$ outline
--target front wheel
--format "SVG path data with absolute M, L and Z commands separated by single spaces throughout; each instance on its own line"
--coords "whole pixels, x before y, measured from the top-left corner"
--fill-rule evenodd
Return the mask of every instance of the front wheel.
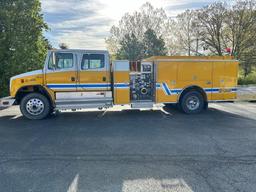
M 195 91 L 192 91 L 187 93 L 183 96 L 182 97 L 180 103 L 180 107 L 183 112 L 189 114 L 194 114 L 199 113 L 203 110 L 204 106 L 204 102 L 205 104 L 203 97 L 199 92 Z
M 27 118 L 33 120 L 38 120 L 46 118 L 50 113 L 51 112 L 51 108 L 49 100 L 43 95 L 38 93 L 31 93 L 27 95 L 21 100 L 20 107 L 21 113 Z

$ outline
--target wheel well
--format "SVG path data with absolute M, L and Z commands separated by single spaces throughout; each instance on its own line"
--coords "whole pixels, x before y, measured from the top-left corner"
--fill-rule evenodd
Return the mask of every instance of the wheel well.
M 47 97 L 47 98 L 51 104 L 52 106 L 53 104 L 53 102 L 49 94 L 45 89 L 44 87 L 39 85 L 34 85 L 36 86 L 25 86 L 21 88 L 17 91 L 17 93 L 15 97 L 16 101 L 16 104 L 20 104 L 21 101 L 23 97 L 25 97 L 27 94 L 32 93 L 39 93 Z
M 207 94 L 206 93 L 203 88 L 202 88 L 198 86 L 191 86 L 186 88 L 181 92 L 178 102 L 179 100 L 179 104 L 183 96 L 187 93 L 191 91 L 196 91 L 200 93 L 203 97 L 205 104 L 205 106 L 208 102 Z

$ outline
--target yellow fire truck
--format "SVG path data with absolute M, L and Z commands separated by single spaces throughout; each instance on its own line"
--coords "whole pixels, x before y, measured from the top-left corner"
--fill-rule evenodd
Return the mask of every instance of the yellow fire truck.
M 45 118 L 55 110 L 70 109 L 97 108 L 107 108 L 116 105 L 129 105 L 133 108 L 150 108 L 157 104 L 177 104 L 182 111 L 189 114 L 200 112 L 208 106 L 208 102 L 219 101 L 230 101 L 236 99 L 238 68 L 238 61 L 229 56 L 165 56 L 157 56 L 146 59 L 140 62 L 130 62 L 125 60 L 109 61 L 109 55 L 107 51 L 73 50 L 53 50 L 48 52 L 45 62 L 44 69 L 26 73 L 15 76 L 10 79 L 10 97 L 4 98 L 0 100 L 0 106 L 20 105 L 20 109 L 23 115 L 30 119 L 41 119 Z

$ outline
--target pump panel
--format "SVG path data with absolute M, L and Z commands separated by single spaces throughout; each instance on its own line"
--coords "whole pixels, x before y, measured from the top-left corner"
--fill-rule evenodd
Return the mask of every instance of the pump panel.
M 142 62 L 141 64 L 141 68 L 139 72 L 131 72 L 130 75 L 130 90 L 131 96 L 130 94 L 131 101 L 135 102 L 146 101 L 153 101 L 154 99 L 154 83 L 153 68 L 153 64 L 149 62 Z

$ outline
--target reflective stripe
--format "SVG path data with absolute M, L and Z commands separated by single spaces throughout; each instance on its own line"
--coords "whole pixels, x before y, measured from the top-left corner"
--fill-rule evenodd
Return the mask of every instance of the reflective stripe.
M 114 86 L 114 88 L 119 89 L 125 89 L 130 88 L 130 84 L 128 83 L 115 83 Z
M 52 89 L 57 88 L 75 88 L 78 86 L 75 84 L 68 84 L 70 85 L 66 84 L 58 84 L 60 85 L 54 84 L 48 84 L 47 87 L 50 88 L 54 88 Z
M 162 84 L 164 90 L 167 95 L 171 95 L 171 92 L 167 84 L 165 83 Z
M 161 83 L 156 83 L 156 87 L 157 89 L 161 89 Z
M 178 94 L 183 90 L 181 89 L 170 89 L 167 84 L 168 83 L 162 83 L 162 87 L 162 88 L 166 95 L 171 95 Z M 160 89 L 161 87 L 161 86 L 159 87 Z
M 166 95 L 175 95 L 180 94 L 180 91 L 181 93 L 183 89 L 177 88 L 179 89 L 170 89 L 167 84 L 168 83 L 163 82 L 165 83 L 156 83 L 156 88 L 158 89 L 162 89 Z M 205 92 L 210 94 L 211 93 L 220 93 L 221 88 L 204 88 L 204 90 Z M 230 92 L 236 92 L 237 90 L 237 88 L 223 88 L 226 89 L 230 89 Z
M 210 93 L 215 92 L 216 93 L 217 92 L 218 93 L 220 89 L 218 88 L 206 88 L 203 90 L 207 93 Z
M 110 84 L 78 84 L 78 87 L 87 88 L 109 88 L 110 86 Z
M 61 89 L 76 88 L 110 88 L 111 86 L 111 84 L 110 83 L 106 83 L 104 84 L 47 84 L 48 89 L 49 88 L 56 89 Z
M 91 83 L 89 84 L 47 84 L 47 87 L 53 89 L 70 89 L 79 88 L 96 89 L 111 88 L 111 84 L 109 83 L 95 84 Z M 156 88 L 158 89 L 162 89 L 166 95 L 169 95 L 178 94 L 184 89 L 170 89 L 167 84 L 168 83 L 156 83 Z M 115 83 L 114 86 L 114 88 L 122 89 L 126 89 L 130 87 L 130 84 L 128 83 Z M 204 91 L 207 93 L 219 93 L 221 89 L 222 88 L 204 88 Z M 237 92 L 237 88 L 233 87 L 235 88 L 229 88 L 230 90 L 230 92 Z M 223 88 L 226 89 L 228 88 Z
M 76 88 L 76 87 L 79 88 L 86 88 L 90 89 L 97 88 L 111 88 L 111 84 L 110 83 L 106 83 L 104 84 L 47 84 L 48 89 L 49 88 L 56 89 L 61 89 Z M 115 83 L 114 86 L 116 88 L 129 88 L 129 83 Z

